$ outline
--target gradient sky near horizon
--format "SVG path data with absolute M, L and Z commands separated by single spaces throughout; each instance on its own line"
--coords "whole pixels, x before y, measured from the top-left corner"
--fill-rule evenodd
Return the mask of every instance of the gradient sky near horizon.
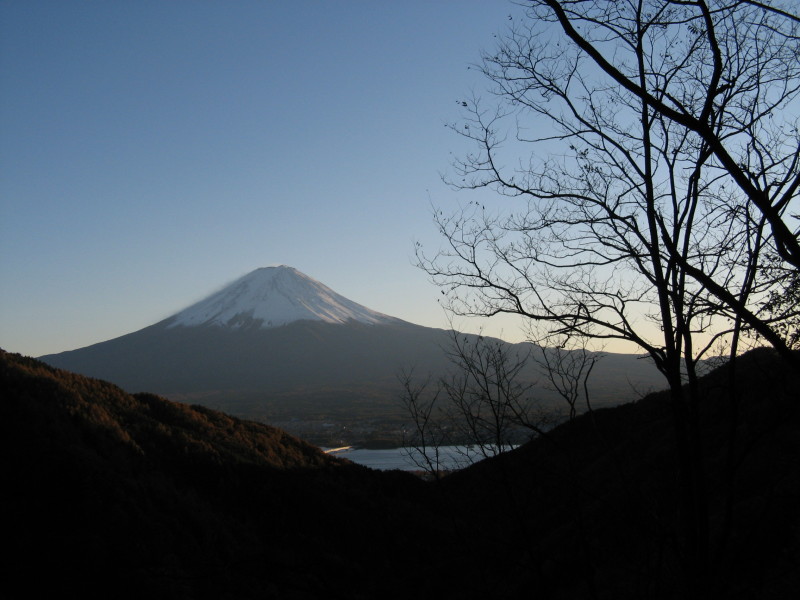
M 521 8 L 503 0 L 389 2 L 383 0 L 295 1 L 3 1 L 0 8 L 0 348 L 34 356 L 81 347 L 132 332 L 171 315 L 255 268 L 278 264 L 291 265 L 352 300 L 379 311 L 426 326 L 447 327 L 447 317 L 437 301 L 442 294 L 414 264 L 414 242 L 436 249 L 441 243 L 431 217 L 432 204 L 446 207 L 476 199 L 451 190 L 440 180 L 464 142 L 444 125 L 459 118 L 458 98 L 486 90 L 487 83 L 470 67 Z M 514 321 L 454 323 L 467 331 L 484 325 L 487 332 L 515 342 L 523 338 Z

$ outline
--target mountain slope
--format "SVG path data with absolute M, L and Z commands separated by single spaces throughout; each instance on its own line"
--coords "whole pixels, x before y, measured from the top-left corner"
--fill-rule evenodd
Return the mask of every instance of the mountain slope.
M 344 326 L 305 320 L 274 328 L 232 329 L 220 327 L 170 327 L 167 321 L 121 337 L 77 350 L 40 357 L 43 361 L 58 367 L 113 381 L 131 391 L 148 389 L 163 394 L 199 394 L 216 391 L 239 392 L 280 392 L 296 386 L 343 385 L 357 382 L 393 379 L 400 365 L 431 361 L 438 355 L 438 364 L 443 364 L 439 343 L 445 339 L 444 332 L 406 324 L 370 326 L 354 322 Z

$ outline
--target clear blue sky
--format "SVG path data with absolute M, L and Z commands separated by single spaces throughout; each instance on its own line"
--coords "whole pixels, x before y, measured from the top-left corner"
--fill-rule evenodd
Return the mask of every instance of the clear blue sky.
M 441 293 L 413 263 L 414 241 L 436 248 L 440 243 L 430 216 L 431 202 L 445 207 L 467 199 L 447 188 L 439 178 L 463 143 L 443 125 L 459 117 L 457 99 L 487 86 L 470 66 L 521 9 L 506 0 L 354 1 L 69 1 L 1 0 L 0 11 L 0 348 L 33 356 L 76 348 L 128 333 L 157 322 L 255 268 L 279 263 L 293 266 L 360 304 L 422 325 L 445 327 L 447 322 L 437 300 Z M 512 323 L 501 323 L 487 330 L 511 340 L 520 338 Z

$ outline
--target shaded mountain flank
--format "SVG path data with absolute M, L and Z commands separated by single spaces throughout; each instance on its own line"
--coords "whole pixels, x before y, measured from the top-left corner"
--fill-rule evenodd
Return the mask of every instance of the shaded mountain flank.
M 22 598 L 49 582 L 62 592 L 86 597 L 213 598 L 687 598 L 793 598 L 800 585 L 800 458 L 799 377 L 765 349 L 739 358 L 734 379 L 726 366 L 703 378 L 702 425 L 712 559 L 700 590 L 687 588 L 682 569 L 673 436 L 666 395 L 656 392 L 637 402 L 584 414 L 518 449 L 431 482 L 403 472 L 377 472 L 331 456 L 275 428 L 145 394 L 132 395 L 111 384 L 53 368 L 31 358 L 1 352 L 0 373 L 3 472 L 8 483 L 2 492 L 6 552 L 2 572 L 6 590 L 23 589 Z M 736 427 L 731 427 L 730 389 L 739 401 Z M 737 432 L 731 452 L 730 432 Z
M 132 333 L 80 349 L 38 357 L 53 366 L 113 382 L 129 392 L 149 391 L 198 403 L 225 402 L 234 407 L 253 398 L 264 400 L 290 395 L 298 390 L 312 394 L 323 394 L 326 390 L 339 391 L 344 399 L 358 395 L 358 388 L 371 387 L 378 391 L 380 400 L 395 402 L 398 389 L 397 374 L 404 369 L 416 369 L 422 375 L 442 375 L 453 369 L 446 352 L 452 344 L 453 332 L 405 323 L 382 325 L 324 323 L 305 320 L 269 329 L 230 329 L 212 326 L 170 327 L 168 320 Z M 607 353 L 597 366 L 591 380 L 593 396 L 600 403 L 631 399 L 637 392 L 661 383 L 659 374 L 651 362 L 634 355 Z M 523 374 L 528 381 L 538 379 L 539 375 L 532 366 Z M 531 351 L 531 344 L 516 344 L 521 354 Z M 465 334 L 466 338 L 475 340 L 478 336 Z
M 377 312 L 352 301 L 294 269 L 285 266 L 257 269 L 195 304 L 155 324 L 123 336 L 78 349 L 39 357 L 53 366 L 115 383 L 129 392 L 149 391 L 174 400 L 207 406 L 242 418 L 280 424 L 291 432 L 321 444 L 320 429 L 323 423 L 350 426 L 374 421 L 382 436 L 396 427 L 403 416 L 397 398 L 400 390 L 398 374 L 412 369 L 420 377 L 442 378 L 453 368 L 446 351 L 452 346 L 452 331 L 415 325 Z M 596 405 L 630 401 L 661 384 L 660 375 L 650 361 L 634 355 L 608 354 L 596 365 L 589 383 Z M 528 383 L 542 379 L 532 362 L 520 376 Z M 509 345 L 513 354 L 530 352 L 530 344 Z M 554 395 L 542 387 L 536 390 L 544 402 L 554 400 Z M 293 420 L 317 424 L 309 430 L 298 426 Z

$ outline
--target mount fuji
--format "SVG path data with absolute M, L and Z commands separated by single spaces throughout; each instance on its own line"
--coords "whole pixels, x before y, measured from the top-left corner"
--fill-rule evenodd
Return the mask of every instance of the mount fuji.
M 372 310 L 344 297 L 319 282 L 289 266 L 256 269 L 217 292 L 158 323 L 123 336 L 75 350 L 38 357 L 53 366 L 115 383 L 129 392 L 152 392 L 174 400 L 207 406 L 240 417 L 273 423 L 297 433 L 289 423 L 308 420 L 359 423 L 375 418 L 396 423 L 404 417 L 399 402 L 399 372 L 413 370 L 422 378 L 443 376 L 453 368 L 445 350 L 451 346 L 453 332 L 420 326 Z M 658 386 L 659 374 L 632 355 L 610 355 L 603 358 L 593 375 L 598 403 L 630 400 L 633 386 L 640 390 Z M 533 370 L 525 375 L 531 382 L 539 377 Z
M 398 372 L 418 367 L 420 373 L 442 373 L 448 364 L 443 348 L 448 344 L 448 331 L 423 327 L 377 312 L 346 298 L 321 283 L 289 266 L 259 268 L 189 307 L 153 325 L 127 335 L 71 351 L 38 357 L 53 366 L 115 383 L 129 392 L 149 391 L 176 400 L 205 405 L 251 419 L 275 419 L 274 404 L 282 402 L 286 408 L 278 413 L 296 418 L 302 404 L 336 403 L 338 410 L 353 403 L 369 402 L 397 408 Z

